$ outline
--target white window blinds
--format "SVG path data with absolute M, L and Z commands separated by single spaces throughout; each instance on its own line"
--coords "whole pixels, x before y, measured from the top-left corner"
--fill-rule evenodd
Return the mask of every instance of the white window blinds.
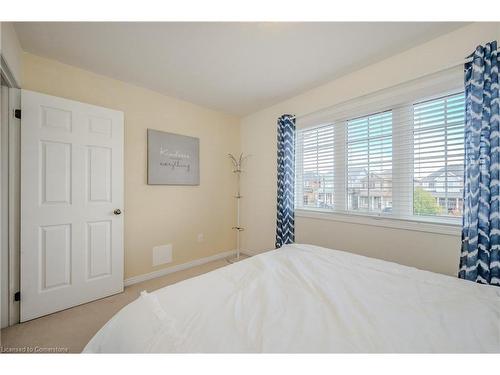
M 296 208 L 300 209 L 383 216 L 407 219 L 458 223 L 462 208 L 464 147 L 464 94 L 457 89 L 449 89 L 444 94 L 433 86 L 429 88 L 419 86 L 414 92 L 408 91 L 403 95 L 385 95 L 384 100 L 379 102 L 372 100 L 366 105 L 350 105 L 332 112 L 330 121 L 321 120 L 321 126 L 298 127 L 296 145 Z
M 297 169 L 296 174 L 296 206 L 301 207 L 331 209 L 333 208 L 334 181 L 334 130 L 332 124 L 302 131 L 297 133 L 297 144 L 301 146 L 297 148 L 296 161 L 302 167 Z
M 414 128 L 413 132 L 414 140 L 414 201 L 413 212 L 416 215 L 461 216 L 463 201 L 464 147 L 464 94 L 460 93 L 414 105 Z
M 374 212 L 390 212 L 392 208 L 392 111 L 376 114 L 347 121 L 347 211 Z

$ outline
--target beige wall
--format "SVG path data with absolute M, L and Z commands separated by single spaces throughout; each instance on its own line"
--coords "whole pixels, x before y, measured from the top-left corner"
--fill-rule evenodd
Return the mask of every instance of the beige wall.
M 475 23 L 367 67 L 244 118 L 241 122 L 241 149 L 246 154 L 250 154 L 242 181 L 242 224 L 245 228 L 242 240 L 242 248 L 254 253 L 274 247 L 276 192 L 276 118 L 284 113 L 306 114 L 368 93 L 404 82 L 458 63 L 474 50 L 477 45 L 500 37 L 500 23 Z M 296 223 L 297 242 L 311 243 L 372 256 L 446 274 L 455 275 L 457 271 L 460 241 L 458 236 L 436 234 L 306 218 L 297 218 Z
M 125 278 L 143 274 L 165 267 L 235 249 L 235 236 L 231 229 L 235 221 L 235 208 L 233 196 L 236 186 L 227 153 L 238 153 L 240 149 L 239 120 L 235 117 L 201 107 L 122 82 L 30 54 L 23 54 L 23 88 L 123 111 L 125 122 Z M 150 186 L 146 184 L 147 162 L 146 128 L 172 132 L 200 138 L 200 156 L 201 178 L 200 186 Z M 173 243 L 173 263 L 164 266 L 152 267 L 152 246 Z M 199 243 L 196 236 L 200 233 L 204 233 L 204 241 Z
M 174 246 L 174 265 L 235 248 L 235 239 L 231 230 L 234 220 L 234 203 L 232 199 L 235 185 L 225 154 L 241 152 L 250 154 L 242 180 L 242 223 L 246 229 L 243 233 L 242 247 L 252 253 L 274 248 L 276 192 L 276 118 L 283 113 L 303 114 L 315 111 L 352 98 L 401 83 L 459 62 L 480 43 L 500 38 L 500 27 L 498 23 L 470 25 L 316 88 L 241 119 L 240 128 L 237 118 L 213 111 L 122 82 L 29 54 L 23 56 L 23 88 L 125 111 L 125 274 L 127 278 L 156 270 L 151 265 L 151 247 L 171 242 Z M 310 243 L 350 251 L 452 275 L 456 274 L 459 244 L 458 236 L 445 235 L 298 217 L 296 224 L 297 241 Z M 193 187 L 147 186 L 146 181 L 146 131 L 147 127 L 200 137 L 201 144 L 201 186 Z M 204 233 L 205 242 L 197 243 L 197 233 Z

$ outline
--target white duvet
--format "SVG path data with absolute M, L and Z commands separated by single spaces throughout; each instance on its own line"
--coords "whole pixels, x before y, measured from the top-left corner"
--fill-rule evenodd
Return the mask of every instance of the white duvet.
M 348 253 L 307 245 L 294 244 L 259 255 L 240 262 L 150 293 L 143 292 L 140 297 L 117 313 L 95 336 L 87 345 L 83 352 L 370 352 L 500 352 L 500 288 L 482 285 L 454 278 Z

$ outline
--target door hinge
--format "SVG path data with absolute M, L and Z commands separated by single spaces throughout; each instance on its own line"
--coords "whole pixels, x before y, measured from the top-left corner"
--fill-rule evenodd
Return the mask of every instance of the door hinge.
M 20 291 L 19 291 L 15 293 L 14 296 L 14 301 L 20 301 L 21 299 L 21 295 Z
M 21 119 L 21 109 L 16 109 L 15 108 L 14 113 L 15 118 L 20 119 Z

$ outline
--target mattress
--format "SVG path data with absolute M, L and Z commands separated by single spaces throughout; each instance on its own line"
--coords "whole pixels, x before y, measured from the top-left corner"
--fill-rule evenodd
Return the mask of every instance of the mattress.
M 151 293 L 142 292 L 139 298 L 122 309 L 97 333 L 83 351 L 89 353 L 145 352 L 154 353 L 194 352 L 213 353 L 243 353 L 360 352 L 368 353 L 377 352 L 500 352 L 500 288 L 478 284 L 393 263 L 311 245 L 292 244 L 163 288 Z

